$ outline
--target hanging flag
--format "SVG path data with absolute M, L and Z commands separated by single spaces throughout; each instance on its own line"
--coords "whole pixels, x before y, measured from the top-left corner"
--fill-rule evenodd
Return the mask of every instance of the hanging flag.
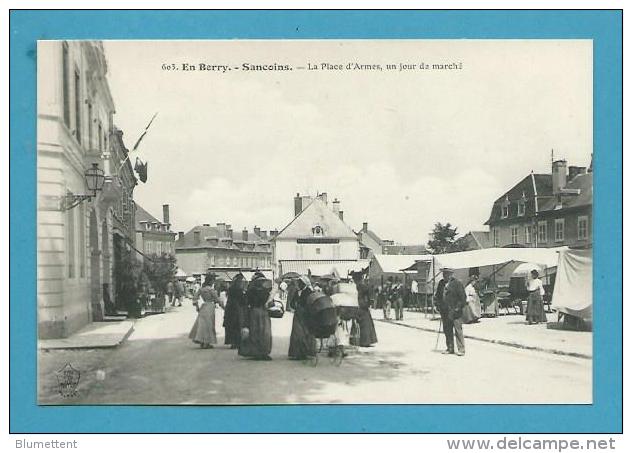
M 133 148 L 132 151 L 135 151 L 138 147 L 140 143 L 146 134 L 149 128 L 157 115 L 157 111 L 153 116 L 150 121 L 146 127 L 144 131 L 139 138 Z
M 141 182 L 146 183 L 147 179 L 147 171 L 148 163 L 143 163 L 137 156 L 134 168 L 135 172 L 136 171 Z

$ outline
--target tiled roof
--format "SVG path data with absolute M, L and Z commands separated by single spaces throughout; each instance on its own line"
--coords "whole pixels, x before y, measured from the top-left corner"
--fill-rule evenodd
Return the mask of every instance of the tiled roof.
M 576 194 L 563 195 L 562 198 L 561 208 L 556 208 L 558 205 L 558 201 L 555 196 L 546 200 L 546 202 L 540 205 L 540 212 L 553 211 L 559 211 L 559 209 L 566 209 L 583 206 L 590 206 L 593 202 L 593 181 L 592 172 L 577 175 L 572 180 L 568 182 L 566 188 L 569 189 L 578 189 L 580 194 L 574 195 Z
M 490 231 L 470 231 L 469 233 L 480 248 L 488 248 L 492 247 L 492 242 L 490 236 Z
M 227 239 L 232 239 L 232 244 L 250 243 L 255 245 L 260 244 L 265 244 L 270 243 L 251 231 L 248 231 L 247 241 L 243 241 L 243 234 L 242 230 L 232 230 L 232 236 L 221 236 L 224 244 L 220 244 L 219 230 L 216 226 L 204 225 L 199 225 L 194 227 L 186 233 L 182 239 L 178 238 L 176 242 L 176 248 L 182 249 L 191 248 L 204 248 L 211 247 L 234 248 L 239 248 L 236 246 L 233 247 Z M 194 232 L 199 232 L 200 241 L 196 244 Z M 219 241 L 215 246 L 211 244 L 207 239 L 214 239 Z
M 139 222 L 143 222 L 156 223 L 163 224 L 163 222 L 157 219 L 138 204 L 136 204 L 135 211 L 135 220 L 136 230 L 141 230 L 142 228 Z
M 489 218 L 484 224 L 489 224 L 503 219 L 502 214 L 502 208 L 503 204 L 509 201 L 509 215 L 506 219 L 517 218 L 518 201 L 522 199 L 524 195 L 526 201 L 524 217 L 532 216 L 536 213 L 534 200 L 537 195 L 539 204 L 542 197 L 550 197 L 552 193 L 552 176 L 549 174 L 535 174 L 531 173 L 522 179 L 509 190 L 502 195 L 494 202 Z
M 323 237 L 328 238 L 351 239 L 358 239 L 356 235 L 348 225 L 319 198 L 315 198 L 312 202 L 281 231 L 276 237 L 280 239 L 309 238 L 313 237 L 313 228 L 318 225 L 325 231 Z

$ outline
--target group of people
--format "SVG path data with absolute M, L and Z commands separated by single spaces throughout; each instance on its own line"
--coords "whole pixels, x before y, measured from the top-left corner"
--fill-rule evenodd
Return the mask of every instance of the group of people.
M 271 281 L 260 272 L 256 272 L 249 284 L 242 274 L 236 274 L 227 289 L 218 284 L 216 275 L 212 273 L 207 274 L 202 285 L 192 297 L 198 312 L 196 320 L 189 334 L 190 339 L 205 349 L 211 349 L 217 342 L 217 335 L 215 325 L 215 311 L 217 306 L 224 310 L 225 344 L 238 351 L 238 355 L 258 360 L 271 360 L 270 356 L 272 345 L 271 321 L 268 310 L 281 300 L 287 300 L 286 306 L 293 308 L 294 313 L 288 355 L 290 359 L 306 359 L 316 355 L 316 338 L 313 333 L 308 302 L 310 295 L 316 291 L 322 291 L 328 294 L 329 287 L 317 289 L 308 276 L 301 276 L 283 287 L 279 285 L 278 292 L 273 290 Z M 358 296 L 358 307 L 357 322 L 360 331 L 358 345 L 367 347 L 377 343 L 377 337 L 370 311 L 370 292 L 368 286 L 363 282 L 361 274 L 353 274 Z
M 454 269 L 444 268 L 442 272 L 442 278 L 438 283 L 434 297 L 435 305 L 440 313 L 446 345 L 445 354 L 465 355 L 465 345 L 463 333 L 463 324 L 478 322 L 481 316 L 481 306 L 478 287 L 479 277 L 477 273 L 471 274 L 466 288 L 454 275 Z M 547 321 L 543 300 L 545 293 L 544 287 L 537 270 L 532 270 L 530 274 L 531 278 L 527 280 L 526 285 L 528 292 L 526 319 L 529 325 Z
M 389 320 L 391 319 L 391 310 L 395 309 L 395 320 L 403 320 L 404 308 L 405 288 L 404 286 L 398 277 L 388 277 L 386 283 L 377 287 L 377 303 L 382 307 L 384 319 Z
M 179 280 L 172 280 L 167 283 L 166 288 L 166 294 L 168 299 L 168 303 L 172 306 L 182 306 L 182 302 L 186 291 L 185 286 L 183 282 Z

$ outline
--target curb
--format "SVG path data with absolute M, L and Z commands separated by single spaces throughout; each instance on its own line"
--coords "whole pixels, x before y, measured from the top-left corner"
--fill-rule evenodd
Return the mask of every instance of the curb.
M 464 338 L 499 345 L 513 347 L 519 349 L 541 352 L 557 355 L 592 360 L 592 355 L 585 354 L 560 350 L 543 348 L 535 346 L 530 346 L 519 343 L 502 340 L 496 340 L 487 338 L 464 334 Z M 394 322 L 389 320 L 379 319 L 374 319 L 377 321 L 388 324 L 401 326 L 433 333 L 437 333 L 437 330 L 413 325 L 400 322 Z

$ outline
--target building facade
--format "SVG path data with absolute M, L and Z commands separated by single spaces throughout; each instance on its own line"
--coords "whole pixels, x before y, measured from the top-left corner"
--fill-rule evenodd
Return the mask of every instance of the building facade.
M 495 201 L 486 225 L 490 226 L 490 240 L 493 247 L 556 247 L 560 246 L 589 247 L 592 243 L 592 168 L 573 166 L 567 167 L 566 160 L 559 160 L 552 163 L 552 174 L 531 174 L 525 178 Z
M 136 203 L 135 214 L 136 248 L 140 252 L 139 257 L 156 255 L 160 256 L 164 254 L 171 255 L 176 255 L 175 243 L 176 233 L 171 230 L 170 215 L 170 208 L 168 204 L 163 205 L 163 221 L 159 220 L 139 205 Z
M 104 315 L 103 284 L 112 281 L 112 232 L 115 225 L 115 213 L 125 185 L 133 187 L 133 182 L 121 179 L 112 160 L 111 145 L 115 107 L 107 81 L 107 64 L 102 44 L 96 41 L 40 41 L 38 45 L 37 78 L 38 111 L 37 124 L 37 148 L 38 196 L 37 219 L 38 254 L 37 258 L 38 290 L 38 334 L 40 338 L 64 338 L 91 322 L 102 320 Z M 99 190 L 91 191 L 89 174 L 98 174 Z
M 234 231 L 231 224 L 218 223 L 214 226 L 206 224 L 196 226 L 187 232 L 179 232 L 175 247 L 176 255 L 179 267 L 190 276 L 203 274 L 210 270 L 223 275 L 228 272 L 230 277 L 239 270 L 271 270 L 271 246 L 269 240 L 269 235 L 275 235 L 276 231 L 272 230 L 270 233 L 255 226 L 252 232 L 245 228 L 241 231 Z
M 277 277 L 291 271 L 306 275 L 311 265 L 322 268 L 322 265 L 347 263 L 351 266 L 360 259 L 360 243 L 357 235 L 344 221 L 344 217 L 340 208 L 340 203 L 337 199 L 329 205 L 327 198 L 327 193 L 323 193 L 313 198 L 297 194 L 294 200 L 294 218 L 272 240 L 272 258 L 275 272 Z

